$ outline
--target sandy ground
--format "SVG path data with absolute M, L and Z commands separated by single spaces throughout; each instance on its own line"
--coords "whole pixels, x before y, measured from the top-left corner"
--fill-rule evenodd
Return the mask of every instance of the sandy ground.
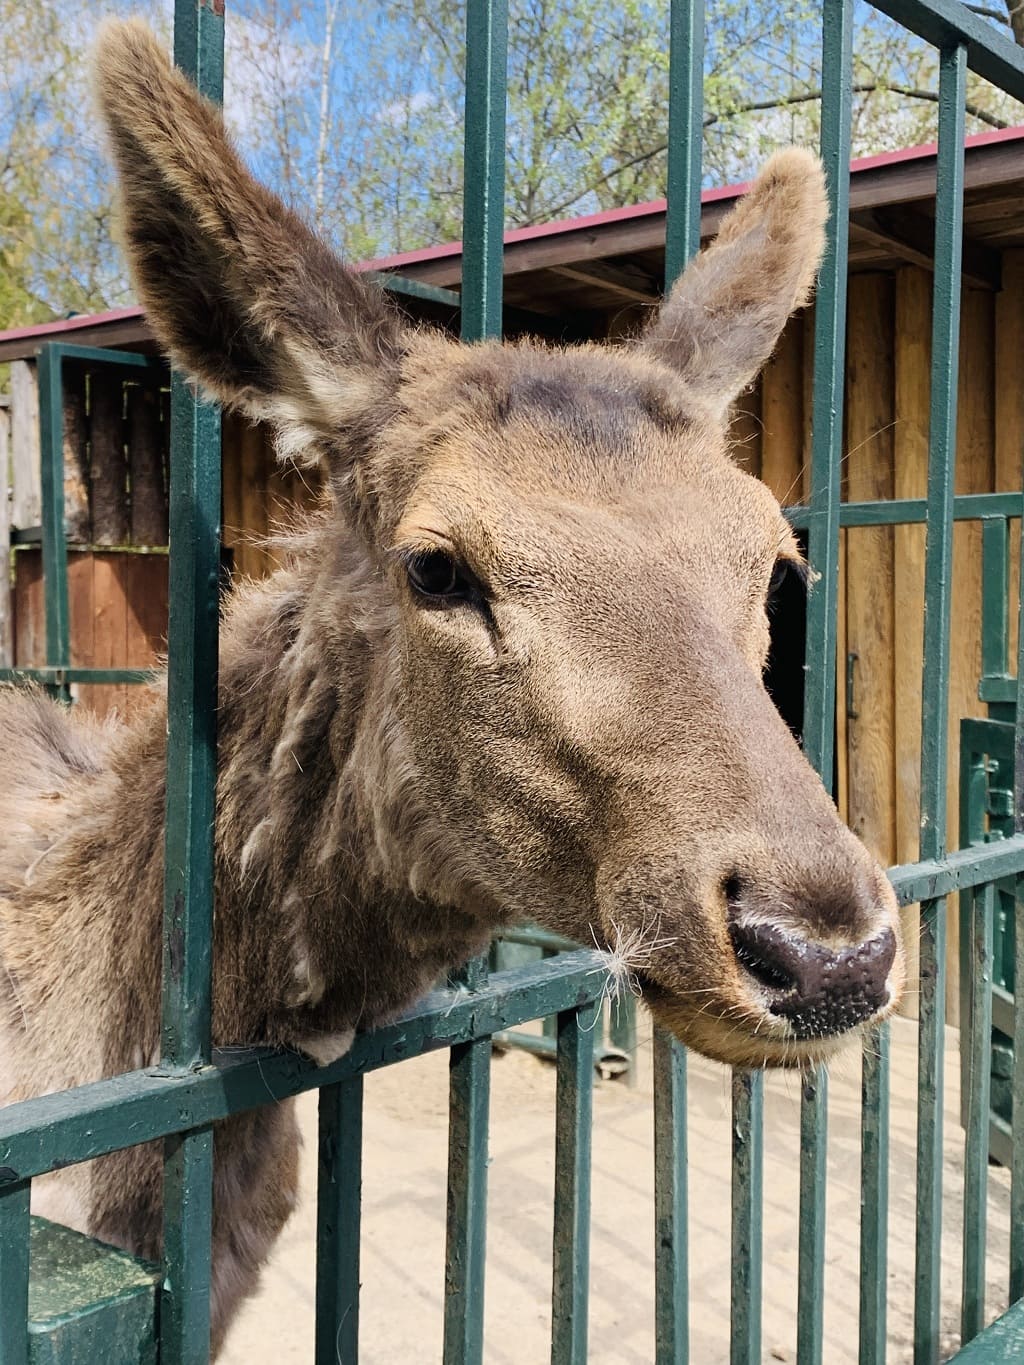
M 373 1074 L 366 1084 L 360 1365 L 413 1365 L 441 1360 L 447 1125 L 447 1055 L 438 1053 Z M 493 1068 L 485 1356 L 488 1365 L 543 1365 L 549 1358 L 554 1068 L 543 1060 L 518 1052 L 495 1056 Z M 638 1047 L 638 1085 L 632 1090 L 619 1081 L 600 1082 L 595 1093 L 590 1348 L 591 1365 L 649 1365 L 653 1359 L 653 1186 L 649 1039 Z M 730 1108 L 728 1076 L 721 1068 L 694 1058 L 689 1071 L 691 1362 L 713 1365 L 728 1361 Z M 308 1365 L 313 1356 L 316 1097 L 300 1101 L 304 1140 L 302 1203 L 264 1276 L 262 1289 L 240 1316 L 224 1354 L 224 1365 Z M 795 1361 L 799 1088 L 794 1078 L 775 1074 L 766 1087 L 763 1361 Z M 834 1068 L 831 1080 L 824 1359 L 831 1365 L 857 1360 L 857 1271 L 859 1200 L 859 1063 L 853 1059 Z M 889 1280 L 889 1363 L 910 1361 L 913 1266 L 916 1027 L 899 1020 L 894 1026 L 890 1187 Z M 956 1345 L 960 1283 L 962 1136 L 957 1120 L 956 1033 L 947 1035 L 944 1319 L 948 1352 Z M 989 1202 L 989 1315 L 1003 1307 L 1009 1219 L 1008 1174 L 992 1169 Z

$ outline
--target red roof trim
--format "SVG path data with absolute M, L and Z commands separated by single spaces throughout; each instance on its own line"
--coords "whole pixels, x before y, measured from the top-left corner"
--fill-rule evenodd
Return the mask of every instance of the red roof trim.
M 666 213 L 666 201 L 662 199 L 539 225 L 508 230 L 504 235 L 505 245 L 551 236 L 590 231 L 608 224 L 655 216 Z M 0 341 L 7 342 L 54 336 L 94 326 L 143 317 L 142 307 L 134 306 L 107 312 L 73 317 L 54 322 L 0 332 Z M 462 244 L 456 241 L 354 264 L 352 270 L 394 272 L 413 265 L 461 256 Z M 854 160 L 851 164 L 851 175 L 936 156 L 937 144 L 930 143 Z M 973 134 L 965 139 L 965 148 L 969 149 L 1006 142 L 1024 141 L 1024 125 Z M 748 189 L 749 181 L 703 190 L 701 196 L 702 205 L 738 198 Z
M 37 336 L 52 337 L 64 332 L 72 332 L 88 327 L 111 324 L 121 321 L 142 317 L 144 310 L 138 305 L 93 314 L 77 315 L 52 322 L 0 331 L 0 340 L 6 342 L 24 339 L 29 340 Z

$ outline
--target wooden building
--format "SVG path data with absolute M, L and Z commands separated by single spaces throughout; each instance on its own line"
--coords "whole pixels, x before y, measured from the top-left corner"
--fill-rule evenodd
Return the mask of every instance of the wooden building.
M 66 364 L 64 443 L 72 662 L 94 666 L 147 666 L 159 656 L 166 622 L 167 375 L 161 366 L 139 378 L 99 364 Z M 923 497 L 926 483 L 935 148 L 926 147 L 859 161 L 852 166 L 843 497 L 852 501 Z M 850 528 L 842 531 L 837 726 L 837 797 L 845 816 L 886 865 L 917 858 L 924 529 L 910 526 Z M 968 139 L 956 492 L 1021 491 L 1024 414 L 1024 128 Z M 661 296 L 666 209 L 663 201 L 507 233 L 505 241 L 505 298 L 508 330 L 566 339 L 628 337 Z M 139 309 L 124 310 L 0 334 L 0 362 L 11 362 L 10 408 L 0 408 L 0 462 L 10 443 L 12 499 L 0 509 L 0 553 L 9 537 L 15 546 L 9 591 L 0 593 L 0 664 L 43 663 L 39 507 L 39 459 L 35 356 L 47 341 L 154 354 L 153 338 Z M 813 320 L 810 311 L 793 319 L 763 377 L 735 414 L 736 457 L 789 505 L 806 495 Z M 317 495 L 308 475 L 278 467 L 265 432 L 229 415 L 224 426 L 223 524 L 226 560 L 233 574 L 265 575 L 277 557 L 268 537 Z M 986 714 L 977 694 L 981 665 L 981 530 L 974 522 L 956 527 L 950 738 L 950 845 L 956 847 L 958 727 L 961 717 Z M 461 247 L 450 244 L 358 266 L 429 288 L 395 297 L 415 317 L 457 327 L 456 301 L 436 292 L 459 290 Z M 702 235 L 711 236 L 743 187 L 726 187 L 703 195 Z M 83 687 L 81 701 L 100 711 L 131 706 L 129 687 Z

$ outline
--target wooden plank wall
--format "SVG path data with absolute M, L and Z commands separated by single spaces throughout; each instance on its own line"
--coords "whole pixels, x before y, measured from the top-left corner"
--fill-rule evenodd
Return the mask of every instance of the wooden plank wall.
M 231 552 L 233 573 L 236 578 L 259 578 L 273 571 L 282 562 L 283 550 L 280 540 L 294 530 L 304 514 L 312 511 L 316 505 L 320 488 L 319 476 L 315 472 L 291 467 L 284 469 L 277 460 L 269 432 L 264 427 L 254 427 L 237 415 L 225 414 L 223 431 L 223 541 Z
M 71 662 L 80 667 L 156 667 L 166 646 L 167 616 L 167 555 L 100 551 L 70 551 L 68 567 Z M 16 665 L 29 666 L 45 664 L 45 639 L 41 553 L 37 548 L 24 548 L 14 554 L 14 649 Z M 103 686 L 76 686 L 77 701 L 101 717 L 115 711 L 123 717 L 144 700 L 145 690 L 135 685 Z
M 924 558 L 924 527 L 852 528 L 843 532 L 841 549 L 837 729 L 840 808 L 883 863 L 914 861 L 918 849 Z M 850 277 L 843 486 L 844 499 L 924 497 L 926 486 L 932 279 L 927 271 L 910 265 L 895 273 L 862 273 Z M 968 289 L 963 293 L 956 491 L 960 493 L 1021 489 L 1024 446 L 1024 390 L 1018 372 L 1024 345 L 1024 249 L 1005 253 L 1002 293 Z M 794 451 L 807 449 L 798 436 L 807 416 L 811 355 L 806 321 L 795 319 L 758 387 L 744 399 L 734 423 L 738 459 L 789 504 L 800 501 L 806 485 L 806 452 L 794 468 Z M 963 717 L 986 714 L 977 698 L 981 640 L 981 569 L 980 526 L 958 525 L 955 532 L 952 648 L 949 723 L 949 847 L 958 846 L 959 723 Z M 911 906 L 904 917 L 912 970 L 916 967 L 917 913 Z M 956 970 L 951 970 L 947 1005 L 951 1022 L 957 1021 Z M 949 924 L 951 965 L 957 950 L 956 905 L 951 905 Z M 852 699 L 846 696 L 847 654 L 854 654 Z M 1020 570 L 1015 552 L 1012 577 L 1013 594 Z M 1016 649 L 1016 620 L 1010 648 Z

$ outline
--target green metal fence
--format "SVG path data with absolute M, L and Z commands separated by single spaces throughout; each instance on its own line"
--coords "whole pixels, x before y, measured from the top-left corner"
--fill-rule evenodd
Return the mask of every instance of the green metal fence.
M 586 1360 L 592 1039 L 603 983 L 596 954 L 578 951 L 489 976 L 481 962 L 467 968 L 459 989 L 434 993 L 394 1025 L 358 1037 L 349 1056 L 321 1070 L 293 1055 L 210 1052 L 210 990 L 220 489 L 218 414 L 175 379 L 172 399 L 171 589 L 163 1039 L 162 1065 L 11 1107 L 0 1114 L 0 1365 L 26 1365 L 31 1180 L 48 1171 L 153 1139 L 164 1142 L 165 1251 L 158 1318 L 160 1360 L 169 1365 L 204 1361 L 208 1355 L 212 1124 L 228 1115 L 310 1089 L 320 1089 L 316 1360 L 321 1365 L 358 1359 L 362 1079 L 366 1072 L 434 1049 L 451 1051 L 451 1098 L 447 1266 L 444 1288 L 444 1360 L 482 1362 L 490 1039 L 531 1019 L 554 1016 L 558 1100 L 551 1358 L 558 1365 Z M 941 54 L 929 479 L 924 500 L 839 505 L 854 0 L 823 0 L 822 146 L 832 210 L 816 315 L 810 500 L 790 518 L 807 533 L 815 580 L 809 601 L 804 734 L 807 751 L 827 784 L 833 768 L 839 526 L 923 523 L 927 526 L 920 861 L 889 872 L 901 903 L 922 905 L 914 1361 L 927 1365 L 939 1358 L 946 899 L 959 891 L 970 931 L 970 1029 L 962 1044 L 976 1082 L 967 1088 L 962 1322 L 966 1361 L 1024 1359 L 1024 1142 L 1007 1144 L 1012 1171 L 1009 1313 L 984 1333 L 986 1165 L 989 1137 L 989 1063 L 994 888 L 1018 890 L 1024 869 L 1023 761 L 1015 763 L 1012 826 L 1003 837 L 947 854 L 945 844 L 952 537 L 954 519 L 1018 522 L 1021 494 L 954 497 L 965 87 L 969 68 L 1024 100 L 1024 55 L 957 0 L 883 0 L 877 7 L 935 46 Z M 503 159 L 507 20 L 504 0 L 468 0 L 465 227 L 462 330 L 467 341 L 496 334 L 501 328 Z M 686 1057 L 679 1046 L 660 1034 L 655 1042 L 656 1365 L 688 1360 Z M 732 1361 L 745 1365 L 761 1361 L 763 1076 L 739 1072 L 733 1078 Z M 889 1045 L 884 1027 L 863 1050 L 859 1359 L 866 1365 L 885 1360 Z M 667 282 L 698 246 L 701 155 L 703 8 L 692 0 L 674 0 L 671 10 Z M 827 1077 L 819 1070 L 802 1084 L 797 1360 L 810 1365 L 823 1361 Z M 176 0 L 175 58 L 209 96 L 221 94 L 224 8 L 211 0 Z M 46 682 L 67 684 L 66 609 L 59 608 L 61 526 L 59 488 L 49 489 L 47 588 L 56 609 Z M 1024 1011 L 1002 1018 L 1014 1046 L 1010 1133 L 1024 1127 Z M 1021 755 L 1024 721 L 1020 659 L 1014 674 L 1004 662 L 999 701 L 1014 705 L 1013 754 Z M 1024 980 L 1023 932 L 1013 937 L 1016 979 Z M 111 1358 L 108 1342 L 74 1359 Z

